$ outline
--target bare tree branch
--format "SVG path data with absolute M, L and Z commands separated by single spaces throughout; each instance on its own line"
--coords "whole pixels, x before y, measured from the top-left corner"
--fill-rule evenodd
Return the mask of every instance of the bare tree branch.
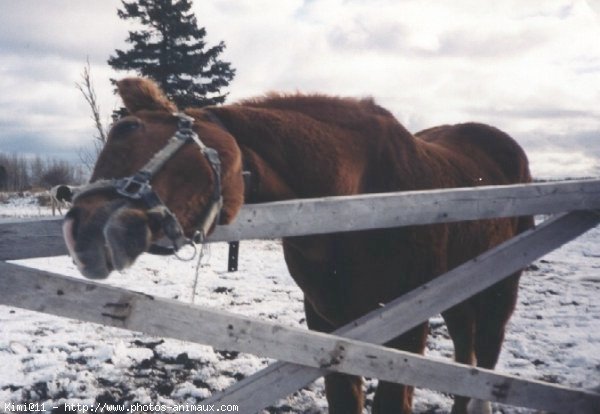
M 81 148 L 79 152 L 79 157 L 83 164 L 87 167 L 90 172 L 92 170 L 98 155 L 106 142 L 106 130 L 102 123 L 101 119 L 100 108 L 97 102 L 97 97 L 93 85 L 91 77 L 91 72 L 89 59 L 88 57 L 81 76 L 82 80 L 80 83 L 76 82 L 75 84 L 77 88 L 82 94 L 89 106 L 92 113 L 91 117 L 94 123 L 97 134 L 94 136 L 93 149 Z

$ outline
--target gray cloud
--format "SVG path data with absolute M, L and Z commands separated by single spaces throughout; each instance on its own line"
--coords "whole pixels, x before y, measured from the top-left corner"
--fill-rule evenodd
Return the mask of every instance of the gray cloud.
M 32 0 L 21 0 L 17 2 L 3 2 L 0 18 L 0 136 L 0 151 L 42 154 L 76 160 L 79 148 L 88 145 L 91 140 L 92 133 L 88 119 L 89 111 L 75 86 L 88 57 L 92 66 L 92 76 L 104 72 L 109 54 L 117 47 L 122 46 L 128 26 L 116 17 L 116 9 L 120 2 L 115 0 L 89 0 L 85 2 L 75 2 L 67 0 L 36 1 Z M 109 89 L 106 94 L 101 89 L 99 93 L 104 109 L 112 107 L 106 103 L 105 95 L 112 95 Z M 106 82 L 97 82 L 96 87 L 104 88 Z
M 62 59 L 71 59 L 80 60 L 88 55 L 92 61 L 106 61 L 106 54 L 115 43 L 122 43 L 124 35 L 118 33 L 125 27 L 116 16 L 116 6 L 121 3 L 113 0 L 77 2 L 65 0 L 41 1 L 29 0 L 21 0 L 17 2 L 4 2 L 2 6 L 2 15 L 0 29 L 0 53 L 5 54 L 34 57 L 47 56 L 58 56 Z
M 79 150 L 90 144 L 87 142 L 83 142 L 79 145 L 74 146 L 65 144 L 70 140 L 65 140 L 65 132 L 31 131 L 18 130 L 13 132 L 4 130 L 3 126 L 0 125 L 3 131 L 0 137 L 0 153 L 10 154 L 17 153 L 29 155 L 34 155 L 41 154 L 53 158 L 58 158 L 78 162 L 79 160 Z
M 454 30 L 443 33 L 440 37 L 440 45 L 438 49 L 433 52 L 437 55 L 472 58 L 490 58 L 497 59 L 501 57 L 523 55 L 529 51 L 544 45 L 548 40 L 548 34 L 541 30 L 525 29 L 516 32 L 496 31 L 492 31 L 485 33 L 480 32 L 474 33 L 468 30 Z
M 354 52 L 368 51 L 391 52 L 395 53 L 406 52 L 410 50 L 409 46 L 405 40 L 409 32 L 406 26 L 399 22 L 387 22 L 383 25 L 371 26 L 366 25 L 362 23 L 360 17 L 356 17 L 351 25 L 347 26 L 339 26 L 332 29 L 329 33 L 327 37 L 330 46 L 335 50 L 348 50 Z
M 16 55 L 3 56 L 5 62 L 9 61 L 11 63 L 0 69 L 0 73 L 6 78 L 13 80 L 14 83 L 24 86 L 33 82 L 44 82 L 61 83 L 74 82 L 71 76 L 65 69 L 67 65 L 66 60 L 57 55 L 52 57 L 47 55 L 24 54 Z M 77 62 L 82 66 L 85 62 L 85 56 Z
M 571 150 L 576 150 L 585 152 L 592 156 L 600 158 L 600 130 L 587 130 L 570 133 L 562 133 L 558 134 L 553 132 L 551 128 L 544 130 L 536 130 L 525 133 L 519 134 L 518 138 L 520 142 L 530 148 L 534 148 L 539 150 L 544 149 L 548 149 L 567 148 Z
M 487 108 L 467 107 L 465 110 L 475 115 L 484 115 L 490 117 L 495 117 L 527 119 L 575 119 L 579 118 L 596 119 L 600 119 L 600 113 L 597 113 L 593 110 L 585 110 L 569 109 L 557 107 L 546 107 L 509 109 Z
M 600 130 L 594 130 L 557 134 L 550 128 L 544 130 L 536 130 L 514 136 L 528 154 L 533 175 L 538 178 L 559 178 L 567 176 L 573 178 L 600 176 Z
M 600 47 L 597 41 L 600 30 L 590 22 L 589 10 L 582 1 L 559 0 L 549 5 L 510 0 L 485 4 L 468 0 L 454 2 L 365 0 L 297 0 L 282 2 L 266 0 L 202 0 L 193 5 L 200 24 L 207 27 L 209 45 L 224 40 L 228 46 L 223 56 L 239 71 L 229 91 L 232 100 L 272 90 L 321 92 L 339 95 L 373 95 L 413 130 L 438 124 L 476 120 L 492 123 L 520 138 L 534 151 L 554 147 L 597 148 L 594 133 L 600 130 L 599 108 L 600 93 L 591 86 L 600 83 Z M 23 0 L 3 2 L 0 18 L 0 150 L 73 153 L 92 138 L 88 109 L 74 86 L 89 55 L 102 110 L 107 114 L 117 103 L 107 78 L 120 76 L 109 69 L 105 61 L 116 48 L 123 48 L 129 25 L 116 17 L 119 0 Z M 534 131 L 556 131 L 551 140 Z

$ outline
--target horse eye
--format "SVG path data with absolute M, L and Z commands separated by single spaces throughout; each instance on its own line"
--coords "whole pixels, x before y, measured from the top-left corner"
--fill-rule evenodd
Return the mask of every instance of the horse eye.
M 141 122 L 135 118 L 131 120 L 124 120 L 120 122 L 113 126 L 111 133 L 112 136 L 126 135 L 136 130 L 141 126 Z

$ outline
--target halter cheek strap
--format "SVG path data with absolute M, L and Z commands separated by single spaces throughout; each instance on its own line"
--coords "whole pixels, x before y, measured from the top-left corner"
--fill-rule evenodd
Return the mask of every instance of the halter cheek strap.
M 161 227 L 165 235 L 171 242 L 171 247 L 157 244 L 150 245 L 149 253 L 165 255 L 174 254 L 184 245 L 204 242 L 211 227 L 217 222 L 223 203 L 221 193 L 221 165 L 218 152 L 212 148 L 206 146 L 192 129 L 194 118 L 182 113 L 173 114 L 178 118 L 178 129 L 163 148 L 156 153 L 141 169 L 131 176 L 117 179 L 105 180 L 99 180 L 84 187 L 74 196 L 74 201 L 84 196 L 103 191 L 112 190 L 124 198 L 142 202 L 147 209 L 148 214 L 159 219 Z M 192 239 L 187 238 L 184 234 L 181 224 L 152 188 L 150 181 L 164 165 L 181 147 L 192 142 L 196 144 L 210 165 L 213 175 L 214 185 L 210 200 L 204 210 L 196 227 L 197 229 Z

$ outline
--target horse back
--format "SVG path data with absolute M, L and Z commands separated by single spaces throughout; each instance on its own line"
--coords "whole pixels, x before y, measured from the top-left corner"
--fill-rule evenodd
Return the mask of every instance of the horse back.
M 437 162 L 444 164 L 448 167 L 445 175 L 450 173 L 450 177 L 457 181 L 456 186 L 464 186 L 466 181 L 474 180 L 471 185 L 496 185 L 526 183 L 531 182 L 531 177 L 528 166 L 527 156 L 517 142 L 507 134 L 492 126 L 476 123 L 466 123 L 454 125 L 446 125 L 427 129 L 419 132 L 414 136 L 427 143 L 430 151 L 437 154 Z

